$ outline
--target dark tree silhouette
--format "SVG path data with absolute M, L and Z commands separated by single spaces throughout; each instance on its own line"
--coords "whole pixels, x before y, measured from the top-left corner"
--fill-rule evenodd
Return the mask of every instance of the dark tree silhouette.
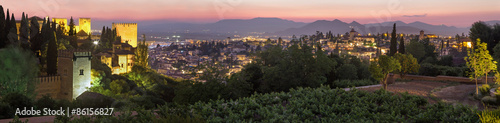
M 397 43 L 398 45 L 397 41 L 396 28 L 396 23 L 394 23 L 393 28 L 393 30 L 391 36 L 390 45 L 390 49 L 389 56 L 393 56 L 396 52 L 397 54 Z

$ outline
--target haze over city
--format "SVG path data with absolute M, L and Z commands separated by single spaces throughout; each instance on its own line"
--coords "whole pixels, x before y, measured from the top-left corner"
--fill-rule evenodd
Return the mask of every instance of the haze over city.
M 338 19 L 345 22 L 356 21 L 363 24 L 370 23 L 376 23 L 400 20 L 407 23 L 418 21 L 436 25 L 444 24 L 449 26 L 464 27 L 469 27 L 471 23 L 480 20 L 486 21 L 491 20 L 499 20 L 500 7 L 500 1 L 492 0 L 484 0 L 471 4 L 471 1 L 465 0 L 443 0 L 439 1 L 427 0 L 411 0 L 407 1 L 389 0 L 353 1 L 332 1 L 316 0 L 308 1 L 296 0 L 292 1 L 288 0 L 277 0 L 273 1 L 261 0 L 211 0 L 207 1 L 189 0 L 150 0 L 146 1 L 126 0 L 119 1 L 105 0 L 49 0 L 45 1 L 31 0 L 4 0 L 0 2 L 16 15 L 20 15 L 23 11 L 32 16 L 44 16 L 70 18 L 70 16 L 77 17 L 88 17 L 93 18 L 97 25 L 101 26 L 100 21 L 139 21 L 145 24 L 152 23 L 177 22 L 198 23 L 212 23 L 224 19 L 249 19 L 257 17 L 275 17 L 300 22 L 304 22 L 309 23 L 318 20 L 331 20 Z

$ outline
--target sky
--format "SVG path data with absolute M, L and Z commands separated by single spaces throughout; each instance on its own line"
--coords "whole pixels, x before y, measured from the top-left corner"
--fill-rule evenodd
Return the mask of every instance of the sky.
M 349 22 L 356 21 L 363 24 L 370 23 L 376 23 L 400 20 L 407 23 L 419 21 L 431 24 L 439 25 L 443 24 L 451 26 L 464 27 L 470 26 L 473 22 L 481 20 L 485 21 L 494 20 L 500 20 L 500 0 L 0 0 L 0 5 L 14 13 L 18 19 L 23 11 L 32 16 L 47 16 L 60 18 L 79 17 L 88 17 L 98 21 L 115 21 L 120 22 L 141 21 L 160 22 L 164 21 L 173 22 L 204 23 L 210 23 L 225 19 L 249 19 L 259 17 L 275 17 L 300 22 L 312 22 L 316 20 L 331 20 L 338 19 L 345 22 Z

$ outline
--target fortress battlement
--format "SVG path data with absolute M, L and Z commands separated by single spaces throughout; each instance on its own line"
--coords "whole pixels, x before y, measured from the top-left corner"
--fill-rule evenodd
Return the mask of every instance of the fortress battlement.
M 91 55 L 89 50 L 73 49 L 75 50 L 59 50 L 58 53 L 58 57 L 65 58 L 73 58 L 74 53 L 77 52 L 88 52 L 89 55 Z
M 43 84 L 56 83 L 60 83 L 61 79 L 61 76 L 57 75 L 58 76 L 51 76 L 39 77 L 35 79 L 38 85 L 39 84 Z
M 133 25 L 137 25 L 137 23 L 113 23 L 111 24 L 115 25 L 128 26 Z

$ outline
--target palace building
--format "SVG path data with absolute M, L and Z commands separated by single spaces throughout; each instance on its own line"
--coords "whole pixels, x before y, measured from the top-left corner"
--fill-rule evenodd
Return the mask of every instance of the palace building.
M 121 36 L 122 43 L 126 43 L 130 45 L 135 48 L 136 46 L 137 48 L 137 23 L 112 23 L 112 29 L 116 29 L 118 37 L 119 36 Z

